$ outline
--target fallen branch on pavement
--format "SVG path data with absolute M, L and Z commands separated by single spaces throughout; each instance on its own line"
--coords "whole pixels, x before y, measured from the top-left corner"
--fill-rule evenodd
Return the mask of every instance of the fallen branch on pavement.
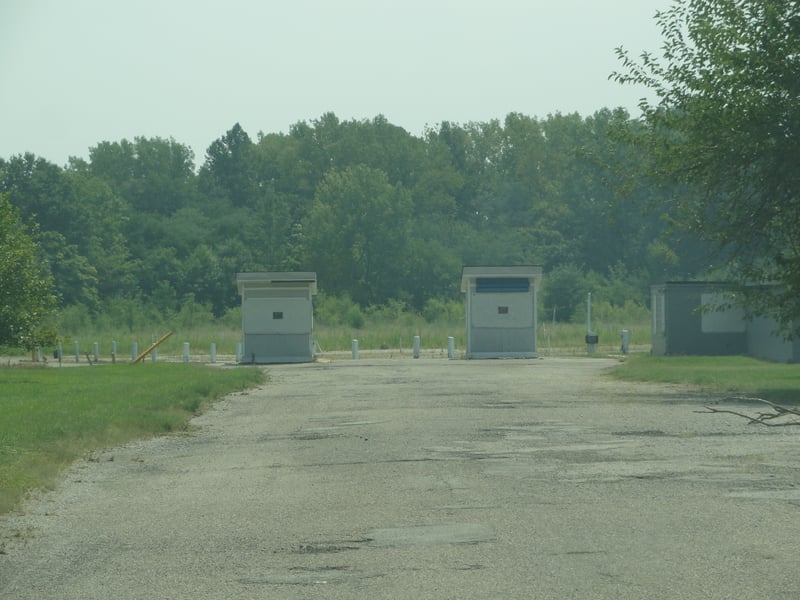
M 732 414 L 748 420 L 749 424 L 759 424 L 772 427 L 793 426 L 800 426 L 800 410 L 778 405 L 761 398 L 751 397 L 729 397 L 720 400 L 718 404 L 724 403 L 725 401 L 754 402 L 764 404 L 770 407 L 770 412 L 759 412 L 755 416 L 725 408 L 718 408 L 714 406 L 705 406 L 703 411 L 694 411 L 698 413 L 717 413 Z M 785 421 L 775 421 L 785 417 L 792 418 L 792 420 Z

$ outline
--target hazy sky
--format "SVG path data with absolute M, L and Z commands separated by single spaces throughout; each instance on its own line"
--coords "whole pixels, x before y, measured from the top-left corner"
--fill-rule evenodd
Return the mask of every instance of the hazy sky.
M 504 118 L 511 111 L 542 118 L 556 112 L 589 115 L 602 108 L 626 107 L 633 115 L 645 90 L 608 81 L 608 75 L 620 66 L 613 49 L 621 45 L 637 56 L 642 50 L 658 51 L 662 39 L 653 18 L 656 10 L 668 8 L 669 0 L 37 0 L 0 0 L 0 158 L 29 151 L 63 166 L 69 156 L 88 157 L 88 149 L 102 141 L 117 141 L 138 136 L 172 138 L 193 148 L 197 165 L 203 162 L 206 148 L 238 121 L 255 141 L 258 133 L 286 132 L 296 121 L 313 120 L 332 110 L 341 120 L 372 118 L 379 114 L 415 135 L 445 120 L 460 123 Z

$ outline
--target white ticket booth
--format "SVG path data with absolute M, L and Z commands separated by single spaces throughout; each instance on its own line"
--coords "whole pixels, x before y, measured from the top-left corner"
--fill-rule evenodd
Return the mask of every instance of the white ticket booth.
M 242 316 L 243 338 L 242 351 L 239 361 L 243 363 L 281 363 L 310 362 L 314 360 L 313 321 L 312 297 L 317 291 L 316 272 L 247 272 L 236 274 L 238 292 L 242 298 Z
M 541 281 L 542 269 L 537 266 L 465 266 L 462 271 L 461 290 L 466 294 L 467 358 L 535 358 L 537 354 L 537 319 L 536 315 L 537 291 Z

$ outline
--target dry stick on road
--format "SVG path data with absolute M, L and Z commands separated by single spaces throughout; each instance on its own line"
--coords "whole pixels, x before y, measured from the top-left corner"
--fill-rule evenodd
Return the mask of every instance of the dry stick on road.
M 698 413 L 723 413 L 732 414 L 747 419 L 750 424 L 760 424 L 771 427 L 790 426 L 800 426 L 800 420 L 776 422 L 771 421 L 780 417 L 795 416 L 800 417 L 800 410 L 790 408 L 778 405 L 760 398 L 742 397 L 729 397 L 721 400 L 720 402 L 729 401 L 740 401 L 758 402 L 768 405 L 772 410 L 772 412 L 759 413 L 755 416 L 748 415 L 743 413 L 727 409 L 716 408 L 712 406 L 705 406 L 703 411 L 694 411 Z

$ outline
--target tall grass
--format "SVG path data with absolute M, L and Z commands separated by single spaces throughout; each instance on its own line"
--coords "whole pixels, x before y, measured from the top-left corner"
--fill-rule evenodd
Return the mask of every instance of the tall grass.
M 255 385 L 263 380 L 264 373 L 256 368 L 222 369 L 195 365 L 161 363 L 154 364 L 72 368 L 0 368 L 0 513 L 10 510 L 29 489 L 50 487 L 62 469 L 83 454 L 94 449 L 121 444 L 134 439 L 185 429 L 190 418 L 208 402 L 229 392 Z
M 630 352 L 649 352 L 651 343 L 650 322 L 611 321 L 611 322 L 597 322 L 592 325 L 593 333 L 598 334 L 598 343 L 595 349 L 596 353 L 620 353 L 623 329 L 628 331 L 628 340 Z M 537 336 L 539 353 L 543 355 L 570 355 L 586 353 L 587 349 L 585 338 L 587 330 L 586 324 L 570 323 L 549 323 L 545 322 L 539 324 Z
M 234 356 L 242 337 L 240 308 L 231 309 L 223 318 L 214 318 L 207 308 L 189 303 L 180 312 L 164 316 L 145 309 L 135 312 L 133 306 L 125 305 L 93 319 L 83 309 L 72 307 L 63 315 L 60 334 L 64 360 L 75 361 L 75 341 L 82 362 L 86 353 L 93 355 L 94 342 L 98 343 L 101 360 L 107 361 L 111 359 L 112 342 L 116 342 L 117 358 L 124 361 L 130 358 L 134 341 L 140 353 L 169 330 L 175 333 L 158 348 L 159 356 L 182 356 L 183 343 L 189 343 L 191 357 L 208 357 L 212 342 L 220 356 Z M 465 305 L 459 301 L 431 300 L 417 313 L 400 301 L 391 301 L 387 305 L 363 308 L 345 297 L 330 297 L 320 294 L 314 299 L 315 319 L 313 336 L 319 350 L 325 352 L 350 350 L 353 339 L 359 339 L 359 348 L 367 350 L 387 349 L 402 350 L 411 348 L 414 336 L 419 335 L 422 347 L 429 349 L 446 349 L 448 337 L 454 337 L 456 348 L 464 349 L 466 345 Z M 650 318 L 648 310 L 635 304 L 618 307 L 598 302 L 594 308 L 592 328 L 600 337 L 596 353 L 615 353 L 620 351 L 622 329 L 628 329 L 631 351 L 650 351 Z M 539 315 L 538 346 L 541 355 L 586 354 L 586 325 L 582 323 L 553 322 L 543 310 Z M 55 347 L 43 348 L 44 355 L 52 358 Z

